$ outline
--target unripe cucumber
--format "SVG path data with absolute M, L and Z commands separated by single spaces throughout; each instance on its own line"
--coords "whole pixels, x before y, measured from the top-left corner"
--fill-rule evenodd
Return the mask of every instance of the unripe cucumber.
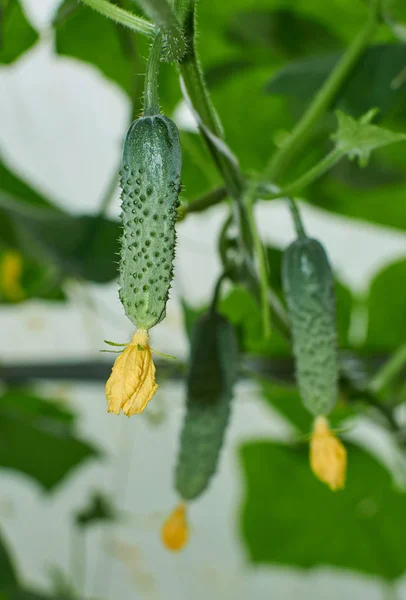
M 192 337 L 191 360 L 187 384 L 187 399 L 185 420 L 181 436 L 179 453 L 176 471 L 176 488 L 183 500 L 191 500 L 199 496 L 207 487 L 216 469 L 225 432 L 229 418 L 233 387 L 237 377 L 238 361 L 238 345 L 235 333 L 231 324 L 217 313 L 202 316 L 195 324 Z
M 175 225 L 179 200 L 181 165 L 181 151 L 178 131 L 173 121 L 163 115 L 155 115 L 141 118 L 132 123 L 125 138 L 123 156 L 123 167 L 120 172 L 122 192 L 122 211 L 121 216 L 123 227 L 119 280 L 120 288 L 119 295 L 127 316 L 137 328 L 150 329 L 164 318 L 170 285 L 173 275 L 173 264 L 176 238 Z
M 302 236 L 290 245 L 284 253 L 282 275 L 283 283 L 292 329 L 293 349 L 296 360 L 296 370 L 299 388 L 304 405 L 315 415 L 328 414 L 336 403 L 338 374 L 335 304 L 333 274 L 324 248 L 318 241 Z

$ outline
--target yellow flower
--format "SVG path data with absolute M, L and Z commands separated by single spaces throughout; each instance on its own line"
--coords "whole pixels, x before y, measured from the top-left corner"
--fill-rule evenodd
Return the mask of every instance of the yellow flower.
M 142 412 L 157 390 L 158 386 L 155 382 L 155 366 L 152 359 L 152 354 L 149 345 L 149 336 L 146 330 L 138 329 L 134 335 L 131 341 L 117 358 L 113 366 L 111 374 L 106 384 L 106 395 L 108 403 L 108 412 L 119 414 L 121 409 L 127 417 Z
M 315 420 L 310 446 L 310 462 L 311 468 L 316 477 L 329 486 L 332 491 L 344 488 L 346 475 L 347 457 L 346 450 L 340 441 L 330 430 L 327 421 L 325 417 L 319 416 Z
M 24 292 L 21 284 L 21 280 L 23 268 L 23 263 L 21 255 L 17 252 L 13 250 L 5 252 L 2 258 L 0 266 L 0 287 L 2 295 L 8 300 L 14 302 L 18 302 L 22 300 L 24 296 Z
M 180 503 L 172 512 L 163 524 L 161 532 L 161 538 L 164 545 L 170 550 L 175 551 L 179 551 L 187 544 L 189 537 L 189 532 L 186 514 L 186 506 L 184 503 Z

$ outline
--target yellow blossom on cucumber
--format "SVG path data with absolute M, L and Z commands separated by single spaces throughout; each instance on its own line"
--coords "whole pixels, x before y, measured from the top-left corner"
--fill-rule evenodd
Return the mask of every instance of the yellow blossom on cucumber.
M 329 486 L 331 490 L 335 491 L 344 488 L 346 475 L 347 459 L 347 453 L 345 448 L 339 439 L 330 430 L 327 419 L 322 416 L 320 416 L 315 419 L 310 446 L 310 463 L 312 471 L 318 479 Z
M 179 551 L 187 544 L 189 537 L 189 531 L 186 512 L 186 503 L 180 503 L 171 513 L 164 523 L 161 532 L 161 539 L 166 548 L 173 551 Z
M 13 250 L 9 250 L 3 254 L 0 264 L 0 294 L 2 295 L 8 300 L 12 302 L 18 302 L 22 300 L 24 296 L 24 291 L 21 285 L 21 281 L 23 268 L 23 263 L 21 255 L 17 252 Z
M 119 414 L 121 409 L 127 417 L 142 412 L 157 390 L 158 386 L 155 382 L 155 366 L 152 359 L 151 349 L 149 345 L 149 335 L 147 330 L 139 329 L 135 333 L 131 341 L 118 356 L 113 366 L 111 374 L 106 384 L 106 394 L 108 405 L 108 412 Z

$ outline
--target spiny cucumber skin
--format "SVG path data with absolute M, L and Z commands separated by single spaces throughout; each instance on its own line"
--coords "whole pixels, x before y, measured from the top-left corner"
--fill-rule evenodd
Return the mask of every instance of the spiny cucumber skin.
M 173 275 L 173 266 L 176 239 L 175 226 L 179 201 L 181 166 L 181 150 L 178 130 L 171 119 L 161 115 L 141 118 L 132 123 L 125 138 L 123 154 L 123 166 L 120 174 L 122 209 L 121 218 L 123 227 L 119 276 L 119 295 L 127 316 L 137 328 L 150 329 L 165 317 L 170 286 Z
M 195 324 L 192 341 L 191 362 L 187 385 L 187 395 L 186 412 L 180 444 L 180 448 L 176 470 L 176 488 L 182 499 L 189 501 L 198 497 L 206 490 L 216 470 L 225 433 L 230 416 L 233 387 L 237 376 L 238 354 L 238 343 L 232 326 L 221 316 L 215 314 L 204 316 Z
M 332 271 L 324 247 L 316 240 L 304 237 L 296 240 L 284 253 L 282 274 L 283 284 L 292 329 L 293 349 L 296 361 L 296 371 L 299 388 L 303 402 L 307 409 L 315 415 L 324 415 L 329 413 L 335 405 L 337 398 L 338 372 L 336 325 L 334 283 Z

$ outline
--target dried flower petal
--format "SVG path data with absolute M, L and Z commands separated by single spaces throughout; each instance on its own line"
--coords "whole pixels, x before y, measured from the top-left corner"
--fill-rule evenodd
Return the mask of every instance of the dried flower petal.
M 330 430 L 326 418 L 319 416 L 315 420 L 310 447 L 310 462 L 311 468 L 316 477 L 329 486 L 332 491 L 344 488 L 346 475 L 347 457 L 346 450 L 341 442 Z
M 108 403 L 108 411 L 118 415 L 121 409 L 127 417 L 142 412 L 157 390 L 158 386 L 155 382 L 155 366 L 152 359 L 152 354 L 150 349 L 148 331 L 140 329 L 136 331 L 130 343 L 117 358 L 113 366 L 111 374 L 106 384 L 106 395 Z
M 172 512 L 162 526 L 161 536 L 163 544 L 169 549 L 173 551 L 179 551 L 185 546 L 188 541 L 189 536 L 189 532 L 186 515 L 186 506 L 184 503 L 180 503 Z
M 18 302 L 24 299 L 24 291 L 21 285 L 21 281 L 23 268 L 23 263 L 21 255 L 18 252 L 11 250 L 4 253 L 1 260 L 0 269 L 0 293 L 8 300 L 12 302 Z

